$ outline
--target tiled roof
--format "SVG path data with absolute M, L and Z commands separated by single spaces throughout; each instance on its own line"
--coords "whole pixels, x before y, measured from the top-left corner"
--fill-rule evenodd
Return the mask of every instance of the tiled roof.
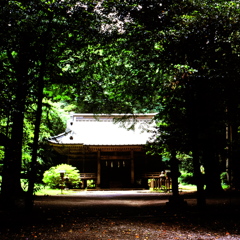
M 134 121 L 131 121 L 124 123 L 121 122 L 115 123 L 112 116 L 102 115 L 97 119 L 95 118 L 93 114 L 74 114 L 68 122 L 66 132 L 54 137 L 50 137 L 49 141 L 53 143 L 68 144 L 100 145 L 144 145 L 148 141 L 152 134 L 152 133 L 146 130 L 152 128 L 152 124 L 150 124 L 150 120 L 152 119 L 153 115 L 141 115 L 137 120 L 134 126 L 134 130 L 130 129 L 129 131 L 126 127 L 123 127 L 123 125 L 130 127 Z

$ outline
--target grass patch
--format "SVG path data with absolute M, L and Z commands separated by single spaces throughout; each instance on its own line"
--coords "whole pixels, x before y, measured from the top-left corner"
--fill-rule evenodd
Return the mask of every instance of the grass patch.
M 186 184 L 188 185 L 183 184 L 179 184 L 179 190 L 186 191 L 197 191 L 197 189 L 196 185 Z
M 65 190 L 55 189 L 51 189 L 47 187 L 46 187 L 44 188 L 43 188 L 39 190 L 34 194 L 37 195 L 72 195 L 76 194 L 76 191 L 72 190 L 67 190 L 63 189 Z
M 182 184 L 180 183 L 178 187 L 179 187 L 179 191 L 197 191 L 197 189 L 196 185 L 186 184 Z M 164 192 L 168 192 L 167 189 L 154 189 L 150 188 L 150 191 L 154 191 L 164 193 Z

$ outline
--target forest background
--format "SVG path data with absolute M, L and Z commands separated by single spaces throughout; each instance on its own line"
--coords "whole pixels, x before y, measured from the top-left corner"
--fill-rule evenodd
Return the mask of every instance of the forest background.
M 145 0 L 115 1 L 35 0 L 9 1 L 2 0 L 0 12 L 1 19 L 0 26 L 0 65 L 0 130 L 1 157 L 0 162 L 2 180 L 1 189 L 1 199 L 3 206 L 14 207 L 24 198 L 20 178 L 28 178 L 28 192 L 25 205 L 32 206 L 34 185 L 42 174 L 52 163 L 52 153 L 44 139 L 64 131 L 66 112 L 121 113 L 143 113 L 156 112 L 157 126 L 154 133 L 155 142 L 149 146 L 149 152 L 163 154 L 168 157 L 182 158 L 187 165 L 191 165 L 199 195 L 199 203 L 203 192 L 217 193 L 221 191 L 220 173 L 226 170 L 232 189 L 240 190 L 239 137 L 239 97 L 240 85 L 239 81 L 240 43 L 240 2 L 219 0 L 169 0 L 165 1 Z M 204 177 L 199 166 L 204 166 Z

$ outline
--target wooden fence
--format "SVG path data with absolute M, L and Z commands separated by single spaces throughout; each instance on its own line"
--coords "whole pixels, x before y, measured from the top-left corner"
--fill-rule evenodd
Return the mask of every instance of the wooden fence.
M 170 191 L 172 188 L 172 182 L 171 178 L 166 175 L 168 174 L 164 174 L 160 172 L 153 172 L 149 173 L 146 173 L 142 175 L 143 178 L 147 178 L 148 179 L 149 187 L 152 189 L 159 189 L 165 191 Z

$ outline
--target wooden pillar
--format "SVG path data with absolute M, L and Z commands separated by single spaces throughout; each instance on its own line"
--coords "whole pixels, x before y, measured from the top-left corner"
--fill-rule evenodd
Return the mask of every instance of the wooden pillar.
M 67 164 L 70 165 L 71 164 L 70 161 L 70 156 L 69 158 L 70 152 L 70 147 L 68 147 L 67 161 Z
M 131 160 L 130 158 L 131 164 L 131 185 L 134 185 L 135 180 L 134 169 L 134 152 L 135 151 L 131 150 Z
M 82 187 L 83 189 L 87 188 L 87 180 L 86 179 L 82 179 Z
M 100 188 L 101 180 L 101 154 L 100 149 L 97 153 L 97 177 L 96 188 Z

